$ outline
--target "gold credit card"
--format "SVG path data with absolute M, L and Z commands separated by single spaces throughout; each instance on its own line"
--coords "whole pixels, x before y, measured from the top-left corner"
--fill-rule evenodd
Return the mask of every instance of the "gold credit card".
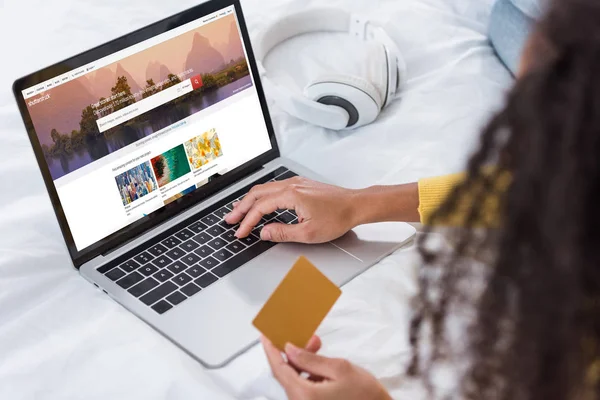
M 275 290 L 253 321 L 253 325 L 279 349 L 283 351 L 285 344 L 289 342 L 300 348 L 304 348 L 318 327 L 337 300 L 341 294 L 341 290 L 313 265 L 309 260 L 302 256 L 297 261 Z

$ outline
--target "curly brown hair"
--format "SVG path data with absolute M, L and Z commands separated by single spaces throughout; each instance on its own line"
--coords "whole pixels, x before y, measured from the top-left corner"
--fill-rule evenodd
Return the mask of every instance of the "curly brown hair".
M 452 252 L 433 251 L 426 245 L 431 233 L 427 233 L 419 245 L 425 262 L 419 281 L 418 309 L 410 328 L 413 357 L 410 373 L 422 373 L 432 395 L 429 373 L 436 362 L 443 359 L 448 341 L 448 319 L 453 302 L 470 301 L 476 311 L 468 330 L 466 355 L 470 361 L 455 398 L 509 400 L 600 399 L 600 246 L 600 0 L 555 0 L 535 31 L 553 50 L 516 82 L 503 108 L 482 132 L 480 147 L 469 161 L 466 180 L 458 185 L 432 218 L 433 224 L 459 212 L 463 217 L 461 228 L 452 232 L 456 244 Z M 468 259 L 474 256 L 485 260 L 485 286 L 477 296 L 468 296 L 462 283 L 476 272 Z M 499 224 L 478 235 L 478 224 L 485 219 L 485 199 L 498 198 Z M 419 350 L 425 331 L 429 332 L 433 350 L 425 364 Z M 511 178 L 507 188 L 499 189 L 497 182 L 507 170 Z M 496 167 L 490 172 L 482 168 L 492 162 Z

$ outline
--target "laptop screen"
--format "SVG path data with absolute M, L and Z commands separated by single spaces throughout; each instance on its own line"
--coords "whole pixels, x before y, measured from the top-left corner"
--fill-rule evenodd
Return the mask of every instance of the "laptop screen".
M 22 94 L 71 232 L 76 249 L 80 251 L 172 202 L 195 191 L 215 179 L 270 150 L 272 146 L 258 95 L 250 69 L 234 6 L 230 6 L 23 90 Z

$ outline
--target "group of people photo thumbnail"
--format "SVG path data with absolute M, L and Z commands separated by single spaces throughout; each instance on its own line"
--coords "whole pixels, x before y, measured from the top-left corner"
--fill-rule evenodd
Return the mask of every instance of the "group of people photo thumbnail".
M 124 206 L 128 205 L 137 200 L 158 189 L 158 186 L 155 179 L 149 162 L 145 162 L 115 177 L 116 181 L 122 200 Z

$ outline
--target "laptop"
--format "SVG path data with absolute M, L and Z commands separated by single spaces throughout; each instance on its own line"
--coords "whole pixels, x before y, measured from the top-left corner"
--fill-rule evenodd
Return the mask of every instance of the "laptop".
M 261 227 L 272 222 L 298 224 L 294 210 L 280 210 L 265 216 L 250 236 L 238 240 L 234 235 L 236 227 L 224 223 L 223 216 L 255 185 L 299 176 L 327 181 L 303 166 L 280 156 L 239 0 L 212 0 L 24 77 L 16 81 L 12 88 L 73 263 L 81 276 L 209 368 L 221 367 L 257 342 L 259 334 L 250 322 L 300 254 L 306 256 L 337 284 L 342 285 L 411 239 L 415 232 L 410 225 L 396 223 L 361 226 L 336 241 L 319 245 L 279 244 L 259 240 Z

